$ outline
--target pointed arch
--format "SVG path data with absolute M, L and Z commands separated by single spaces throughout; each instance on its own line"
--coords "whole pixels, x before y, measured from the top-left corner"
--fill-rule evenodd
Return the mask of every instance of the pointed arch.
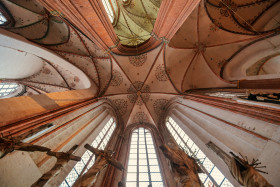
M 158 157 L 155 151 L 155 147 L 153 141 L 151 133 L 148 129 L 141 127 L 136 129 L 132 132 L 130 145 L 129 156 L 126 179 L 126 186 L 134 186 L 136 187 L 153 185 L 151 186 L 164 186 L 158 160 Z
M 126 186 L 133 186 L 132 183 L 134 183 L 137 187 L 137 181 L 132 181 L 128 179 L 127 174 L 130 170 L 129 161 L 130 153 L 137 155 L 138 153 L 132 153 L 130 150 L 133 135 L 134 131 L 139 129 L 139 128 L 145 129 L 149 132 L 151 136 L 147 137 L 149 139 L 153 141 L 154 149 L 155 153 L 154 155 L 157 159 L 159 170 L 156 171 L 156 173 L 161 173 L 162 182 L 156 182 L 163 184 L 159 186 L 175 186 L 176 184 L 173 176 L 169 167 L 168 162 L 161 150 L 160 151 L 159 146 L 163 145 L 163 141 L 161 135 L 158 130 L 154 125 L 147 123 L 135 123 L 126 127 L 126 128 L 122 135 L 121 134 L 122 142 L 120 148 L 118 152 L 118 156 L 117 160 L 122 163 L 126 169 L 126 171 L 121 171 L 113 168 L 110 171 L 110 176 L 107 181 L 102 185 L 107 186 L 118 186 L 118 182 L 119 183 L 125 184 L 126 182 L 130 182 L 130 184 L 127 183 Z M 134 169 L 137 168 L 137 165 L 133 165 Z M 140 149 L 145 149 L 144 143 L 142 144 L 144 147 Z M 143 133 L 142 139 L 146 139 L 145 138 Z M 150 181 L 147 181 L 147 187 Z M 140 181 L 144 184 L 145 181 Z M 153 179 L 153 176 L 150 177 Z M 154 187 L 153 182 L 151 181 Z M 146 144 L 150 146 L 152 145 Z M 141 153 L 142 154 L 145 152 Z M 140 169 L 140 164 L 139 167 Z

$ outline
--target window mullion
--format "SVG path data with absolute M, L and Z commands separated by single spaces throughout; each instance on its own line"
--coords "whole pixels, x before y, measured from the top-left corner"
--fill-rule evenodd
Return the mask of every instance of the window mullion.
M 100 142 L 97 147 L 98 149 L 100 146 L 102 142 L 103 144 L 103 141 L 107 135 L 110 130 L 113 126 L 114 120 L 110 125 L 110 126 L 100 141 Z M 107 125 L 106 123 L 105 127 Z M 105 148 L 104 147 L 104 149 L 105 149 Z
M 138 135 L 137 142 L 137 187 L 139 187 L 139 130 L 138 128 L 137 137 Z
M 144 129 L 144 133 L 145 145 L 146 154 L 147 166 L 148 170 L 149 182 L 150 186 L 151 184 L 151 180 L 150 167 L 148 153 L 147 144 L 146 137 L 146 133 Z
M 164 186 L 159 166 L 159 164 L 154 145 L 152 141 L 153 141 L 151 134 L 149 130 L 141 127 L 132 132 L 131 140 L 130 145 L 130 154 L 128 164 L 127 175 L 126 182 L 127 180 L 126 186 L 133 186 L 138 187 L 143 186 Z M 133 152 L 131 152 L 132 150 L 133 148 Z
M 67 181 L 68 180 L 64 180 L 68 187 L 70 187 L 70 186 Z
M 112 124 L 115 122 L 113 121 L 108 129 L 101 140 L 97 147 L 98 148 L 100 146 L 104 139 L 107 135 L 109 131 L 113 126 Z M 96 155 L 92 154 L 87 162 L 84 167 L 83 170 L 82 170 L 80 175 L 82 175 L 86 169 L 92 159 L 92 158 Z M 107 125 L 106 123 L 105 127 Z
M 114 120 L 111 118 L 106 124 L 103 128 L 102 131 L 100 131 L 97 137 L 99 137 L 103 136 L 100 140 L 99 144 L 97 146 L 98 149 L 102 143 L 104 143 L 104 140 L 108 134 L 110 130 L 114 130 L 115 126 Z M 84 166 L 82 170 L 79 175 L 75 167 L 77 166 L 75 165 L 66 178 L 67 178 L 71 172 L 75 172 L 78 176 L 81 176 L 86 170 L 91 161 L 93 160 L 94 154 L 91 154 L 93 155 L 89 156 L 88 160 L 85 165 L 84 159 L 78 162 L 82 162 L 80 163 L 84 164 Z M 69 181 L 66 180 L 68 179 L 65 179 L 65 183 L 69 186 L 70 186 L 69 183 L 71 183 L 75 182 L 76 179 L 69 179 Z M 110 125 L 104 134 L 102 133 L 104 135 L 101 135 L 101 133 L 106 126 L 107 129 L 107 126 L 109 125 L 110 123 Z M 90 155 L 89 153 L 85 152 L 82 157 L 86 154 L 88 154 Z M 109 140 L 106 143 L 106 145 L 104 144 L 105 148 L 107 144 Z M 109 138 L 110 138 L 112 134 L 111 133 Z M 96 141 L 96 137 L 95 140 L 92 142 Z
M 213 182 L 215 186 L 219 186 L 212 176 L 209 174 L 212 172 L 209 173 L 205 167 L 204 168 L 203 164 L 198 161 L 197 162 L 199 166 L 205 173 L 206 175 L 207 173 L 207 177 L 209 177 L 212 182 Z M 193 157 L 194 157 L 197 161 L 198 159 L 194 153 L 191 149 L 185 142 L 177 131 L 174 127 L 173 125 L 171 125 L 171 126 L 175 132 L 185 145 L 188 149 L 188 150 Z M 194 145 L 194 141 L 193 143 L 192 147 Z M 169 124 L 171 124 L 170 122 L 169 122 L 168 120 Z M 215 166 L 212 169 L 211 172 L 212 171 Z

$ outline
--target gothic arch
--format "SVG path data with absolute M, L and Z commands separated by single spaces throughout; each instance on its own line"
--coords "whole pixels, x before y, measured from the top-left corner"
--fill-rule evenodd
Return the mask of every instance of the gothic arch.
M 265 150 L 267 145 L 273 144 L 271 140 L 276 134 L 272 132 L 276 130 L 277 125 L 271 125 L 262 120 L 254 120 L 254 124 L 249 125 L 249 121 L 259 115 L 254 115 L 249 118 L 247 113 L 243 113 L 242 111 L 246 104 L 240 105 L 239 111 L 230 110 L 234 107 L 231 104 L 231 109 L 220 109 L 218 105 L 213 106 L 215 100 L 221 100 L 221 104 L 225 103 L 225 99 L 213 97 L 209 97 L 209 101 L 213 104 L 203 102 L 198 99 L 192 99 L 192 92 L 183 98 L 168 105 L 164 120 L 168 117 L 172 117 L 183 130 L 205 154 L 217 166 L 233 185 L 238 185 L 231 175 L 225 163 L 220 160 L 215 153 L 206 146 L 207 143 L 211 141 L 223 150 L 228 153 L 231 151 L 237 154 L 240 153 L 247 156 L 249 160 L 259 158 L 262 163 L 273 170 L 274 166 L 264 155 Z M 168 138 L 165 126 L 165 122 L 160 124 L 161 134 L 165 133 L 164 137 Z M 262 128 L 270 129 L 268 134 L 263 132 Z M 265 175 L 263 176 L 269 180 L 269 176 Z M 200 97 L 199 92 L 195 96 Z M 263 126 L 265 122 L 267 124 Z
M 158 160 L 163 180 L 166 185 L 168 184 L 169 186 L 174 184 L 174 180 L 172 176 L 168 167 L 167 161 L 165 157 L 159 148 L 160 145 L 162 145 L 162 138 L 157 129 L 154 125 L 147 123 L 141 123 L 143 124 L 135 123 L 137 124 L 132 124 L 127 127 L 124 132 L 122 136 L 122 143 L 121 148 L 119 152 L 119 155 L 126 155 L 124 156 L 119 156 L 118 160 L 123 163 L 125 168 L 127 168 L 128 162 L 129 150 L 132 132 L 136 129 L 140 128 L 141 127 L 148 129 L 151 133 L 154 141 L 155 150 L 158 157 Z M 125 177 L 125 173 L 114 169 L 114 173 L 109 177 L 114 180 L 107 182 L 106 185 L 117 186 L 118 182 L 123 181 L 124 181 Z

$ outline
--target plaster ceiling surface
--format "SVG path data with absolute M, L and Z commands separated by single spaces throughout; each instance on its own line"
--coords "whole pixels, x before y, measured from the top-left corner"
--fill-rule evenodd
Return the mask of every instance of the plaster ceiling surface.
M 64 64 L 60 64 L 38 57 L 34 54 L 27 52 L 23 49 L 19 50 L 16 44 L 19 41 L 11 39 L 8 44 L 1 40 L 1 45 L 9 46 L 11 48 L 4 48 L 7 50 L 11 50 L 16 51 L 22 55 L 21 59 L 14 59 L 18 55 L 14 54 L 9 56 L 9 58 L 13 58 L 16 62 L 10 63 L 13 67 L 14 71 L 25 72 L 24 76 L 19 77 L 23 73 L 17 73 L 18 77 L 0 77 L 5 79 L 6 82 L 16 82 L 26 86 L 26 91 L 25 95 L 41 94 L 46 93 L 88 88 L 81 79 L 79 75 L 83 72 L 77 72 L 78 69 L 71 65 Z M 11 1 L 1 1 L 4 7 L 5 15 L 9 14 L 8 20 L 12 20 L 12 24 L 2 27 L 9 31 L 20 35 L 31 41 L 41 45 L 49 47 L 50 49 L 55 46 L 59 49 L 62 45 L 68 41 L 68 47 L 71 43 L 70 38 L 70 28 L 58 18 L 50 15 L 42 6 L 35 1 L 18 1 L 15 0 Z M 29 56 L 31 56 L 37 60 L 32 64 L 31 59 L 23 60 Z M 5 66 L 3 70 L 6 74 L 9 70 L 9 66 Z M 74 51 L 80 46 L 78 45 L 71 50 Z M 35 46 L 32 50 L 38 50 Z M 29 48 L 26 42 L 26 48 Z M 3 65 L 3 60 L 0 64 Z M 46 53 L 43 50 L 42 53 Z M 57 58 L 56 61 L 60 61 Z M 28 63 L 24 62 L 28 60 Z M 26 72 L 30 72 L 27 75 Z M 67 51 L 67 45 L 66 48 L 66 53 Z
M 259 74 L 263 75 L 268 74 L 280 74 L 280 56 L 278 53 L 278 55 L 273 57 L 269 59 L 268 60 L 268 61 L 263 64 L 262 65 L 261 70 L 260 68 Z
M 1 78 L 10 79 L 18 79 L 28 77 L 38 72 L 42 68 L 43 64 L 42 59 L 32 54 L 26 53 L 26 52 L 13 49 L 1 46 L 0 47 L 0 54 L 1 58 L 0 71 L 0 76 Z M 17 67 L 19 68 L 14 68 Z
M 182 97 L 186 90 L 198 88 L 229 87 L 235 87 L 234 82 L 223 79 L 223 71 L 237 53 L 242 53 L 247 47 L 266 39 L 272 34 L 276 35 L 275 24 L 270 24 L 271 28 L 262 22 L 255 21 L 258 25 L 259 33 L 241 27 L 232 17 L 231 24 L 224 20 L 236 13 L 240 14 L 249 19 L 260 14 L 267 16 L 265 6 L 278 6 L 274 1 L 259 2 L 256 9 L 254 1 L 249 1 L 243 5 L 241 1 L 234 1 L 242 7 L 250 7 L 246 10 L 257 15 L 243 14 L 237 5 L 236 11 L 231 12 L 222 5 L 215 5 L 216 1 L 202 1 L 185 22 L 168 44 L 164 43 L 149 52 L 132 56 L 122 56 L 106 52 L 102 50 L 69 22 L 50 13 L 35 1 L 2 0 L 3 3 L 14 19 L 14 25 L 4 28 L 9 31 L 16 33 L 35 43 L 40 45 L 63 58 L 86 74 L 92 82 L 92 86 L 97 90 L 96 97 L 109 101 L 116 110 L 125 124 L 146 123 L 157 124 L 161 116 L 166 110 L 166 105 L 175 98 Z M 62 77 L 73 77 L 73 83 L 78 85 L 80 77 L 70 76 L 68 71 L 58 80 L 59 74 L 56 70 L 61 71 L 59 67 L 54 67 L 51 63 L 45 62 L 39 74 L 44 74 L 44 80 L 59 81 L 61 86 L 61 91 L 67 86 Z M 33 81 L 42 82 L 41 78 L 35 74 L 26 81 Z M 48 87 L 49 92 L 56 91 Z M 259 8 L 260 3 L 264 8 Z M 53 72 L 46 75 L 45 72 Z M 215 11 L 209 9 L 214 7 Z M 223 11 L 227 10 L 229 15 Z M 230 1 L 220 1 L 226 3 Z
M 231 80 L 238 80 L 238 75 L 233 78 L 227 78 L 236 71 L 240 73 L 239 80 L 246 78 L 241 73 L 245 74 L 247 61 L 256 62 L 253 58 L 267 50 L 275 54 L 279 49 L 279 38 L 279 22 L 277 22 L 275 10 L 280 8 L 280 2 L 271 0 L 258 2 L 256 1 L 230 1 L 206 0 L 201 2 L 197 8 L 192 13 L 170 41 L 166 57 L 166 67 L 170 69 L 170 77 L 178 89 L 184 90 L 202 87 L 221 87 L 230 86 L 230 84 L 235 82 Z M 184 64 L 185 68 L 179 69 L 180 75 L 176 73 L 172 73 L 174 68 L 174 60 L 177 61 L 176 65 L 182 67 L 178 64 Z M 270 27 L 266 26 L 268 18 L 273 19 L 275 24 L 270 24 Z M 214 76 L 218 77 L 219 81 L 214 81 Z M 206 74 L 208 78 L 201 79 Z M 247 56 L 247 59 L 241 57 L 243 56 Z M 197 74 L 202 74 L 198 78 Z M 248 24 L 251 25 L 248 29 Z M 174 59 L 174 56 L 179 57 Z M 249 55 L 248 50 L 251 54 Z
M 261 75 L 272 74 L 280 74 L 280 66 L 279 68 L 280 62 L 280 53 L 274 53 L 276 54 L 269 55 L 256 62 L 248 68 L 246 70 L 246 75 L 249 76 Z

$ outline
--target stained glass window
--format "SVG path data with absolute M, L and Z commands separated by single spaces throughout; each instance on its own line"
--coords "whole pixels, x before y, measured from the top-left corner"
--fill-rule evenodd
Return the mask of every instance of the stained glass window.
M 166 122 L 166 124 L 167 128 L 174 138 L 177 143 L 188 155 L 193 156 L 197 161 L 198 159 L 198 164 L 205 173 L 198 174 L 200 179 L 204 185 L 205 186 L 210 186 L 233 187 L 233 186 L 225 177 L 221 172 L 211 161 L 200 149 L 179 126 L 171 117 L 169 117 Z
M 81 159 L 82 157 L 81 161 L 77 162 L 73 169 L 72 169 L 68 175 L 65 179 L 60 186 L 61 187 L 69 187 L 73 185 L 80 175 L 87 172 L 89 168 L 93 165 L 95 160 L 95 156 L 89 151 L 88 150 L 82 155 Z M 92 143 L 91 146 L 92 146 L 99 149 L 104 150 L 113 132 L 116 127 L 116 123 L 114 121 L 112 117 L 107 123 L 105 126 Z
M 126 187 L 162 187 L 164 186 L 163 182 L 155 149 L 153 141 L 152 136 L 149 130 L 142 128 L 140 128 L 133 131 L 131 138 L 130 150 L 129 157 L 126 180 Z

